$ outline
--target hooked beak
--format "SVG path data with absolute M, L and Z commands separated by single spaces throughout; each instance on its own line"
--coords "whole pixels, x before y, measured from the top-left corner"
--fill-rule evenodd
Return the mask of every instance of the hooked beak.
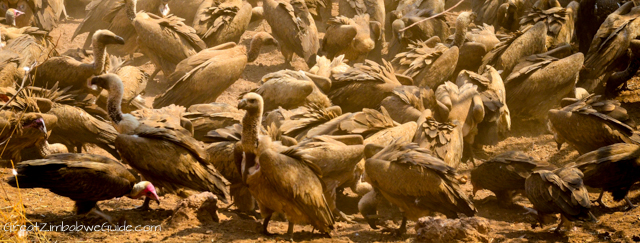
M 90 79 L 87 82 L 87 87 L 92 90 L 97 91 L 99 87 L 94 83 L 94 80 L 100 78 L 98 77 L 94 77 Z
M 247 104 L 247 101 L 244 99 L 242 99 L 238 104 L 238 109 L 245 109 Z
M 14 11 L 15 18 L 16 18 L 24 14 L 25 14 L 25 13 L 19 10 L 16 9 L 12 10 Z
M 166 4 L 161 4 L 159 8 L 159 12 L 161 13 L 163 17 L 167 16 L 169 13 L 170 9 L 168 5 L 168 4 L 164 3 Z

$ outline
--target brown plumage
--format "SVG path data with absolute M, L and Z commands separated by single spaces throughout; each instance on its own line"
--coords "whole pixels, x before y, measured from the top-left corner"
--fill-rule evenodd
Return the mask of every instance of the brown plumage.
M 166 115 L 155 112 L 142 110 L 138 112 L 151 114 L 140 114 L 141 119 L 136 118 L 130 114 L 122 114 L 120 104 L 123 91 L 122 82 L 116 74 L 106 74 L 96 77 L 91 80 L 92 85 L 96 85 L 108 89 L 110 96 L 107 103 L 109 114 L 114 126 L 120 134 L 116 139 L 115 146 L 124 161 L 137 171 L 146 179 L 161 187 L 173 192 L 183 188 L 199 191 L 210 191 L 224 201 L 229 200 L 228 182 L 208 161 L 208 156 L 202 144 L 193 138 L 190 132 L 179 126 L 180 115 Z M 170 123 L 162 121 L 170 118 L 178 120 Z M 166 107 L 165 109 L 176 109 L 180 107 Z M 148 201 L 143 206 L 148 207 Z M 153 117 L 164 118 L 159 120 Z
M 44 159 L 25 161 L 17 164 L 17 176 L 9 179 L 9 185 L 22 188 L 45 188 L 56 194 L 69 198 L 75 202 L 75 210 L 77 214 L 83 214 L 94 213 L 104 218 L 110 223 L 114 223 L 113 218 L 101 212 L 96 202 L 124 196 L 135 198 L 144 196 L 148 199 L 153 199 L 160 203 L 153 185 L 147 181 L 138 182 L 135 176 L 121 163 L 104 156 L 88 154 L 57 154 L 48 156 Z
M 547 117 L 547 113 L 550 109 L 558 107 L 562 98 L 566 97 L 574 90 L 576 78 L 584 60 L 582 53 L 577 53 L 570 56 L 571 48 L 568 44 L 545 53 L 533 55 L 521 58 L 519 62 L 515 66 L 512 73 L 505 80 L 505 84 L 507 99 L 507 103 L 514 118 L 523 119 L 535 119 L 544 122 Z
M 93 37 L 94 53 L 94 63 L 82 63 L 70 57 L 56 57 L 50 58 L 32 70 L 35 75 L 34 80 L 34 86 L 49 88 L 58 81 L 60 87 L 67 87 L 72 86 L 72 90 L 82 91 L 82 93 L 90 93 L 95 95 L 99 94 L 88 87 L 87 82 L 91 77 L 105 73 L 107 70 L 106 66 L 107 60 L 106 49 L 106 45 L 115 44 L 124 44 L 124 40 L 120 37 L 107 30 L 100 30 L 95 33 Z
M 392 93 L 394 88 L 402 85 L 396 77 L 394 69 L 389 62 L 383 60 L 383 66 L 372 61 L 366 60 L 365 63 L 355 65 L 347 70 L 343 73 L 337 73 L 332 75 L 332 84 L 331 89 L 327 94 L 333 104 L 340 106 L 344 112 L 355 112 L 360 111 L 364 108 L 377 109 L 380 105 L 381 101 Z
M 422 88 L 414 86 L 408 86 L 404 85 L 395 88 L 392 94 L 381 101 L 381 107 L 387 108 L 386 109 L 393 120 L 401 124 L 412 121 L 417 121 L 425 109 L 435 109 L 436 104 L 434 91 L 429 88 Z
M 382 50 L 386 39 L 384 35 L 385 31 L 386 13 L 385 6 L 386 0 L 339 0 L 338 3 L 339 15 L 354 19 L 358 15 L 367 14 L 371 21 L 371 33 L 376 35 L 372 37 L 375 44 L 367 58 L 376 62 L 381 62 L 382 58 Z M 330 0 L 327 9 L 328 13 L 327 16 L 331 16 L 330 8 L 331 4 Z M 351 61 L 353 59 L 346 58 Z
M 322 172 L 322 180 L 325 186 L 324 191 L 325 196 L 330 208 L 335 216 L 347 221 L 352 220 L 336 207 L 336 190 L 341 187 L 347 187 L 346 183 L 360 179 L 356 174 L 356 166 L 363 158 L 364 146 L 362 137 L 358 135 L 348 135 L 346 136 L 315 136 L 305 140 L 298 144 L 299 149 L 311 156 L 310 160 L 320 168 Z
M 440 121 L 451 121 L 458 120 L 461 124 L 462 132 L 466 142 L 469 144 L 473 144 L 475 136 L 477 133 L 477 124 L 481 122 L 484 118 L 485 113 L 483 101 L 477 90 L 477 86 L 470 83 L 465 84 L 459 87 L 452 83 L 447 81 L 444 85 L 439 86 L 435 93 L 438 106 L 437 116 L 436 119 Z
M 599 111 L 593 107 L 604 103 L 598 102 L 599 97 L 590 96 L 578 102 L 560 109 L 551 109 L 548 114 L 549 120 L 548 125 L 555 138 L 559 149 L 565 141 L 576 149 L 581 154 L 582 154 L 610 145 L 617 143 L 623 143 L 640 144 L 640 136 L 635 129 L 605 113 L 615 110 L 624 111 L 624 109 L 616 109 L 615 103 L 609 103 Z M 589 131 L 587 134 L 583 131 Z
M 419 147 L 430 150 L 432 154 L 445 162 L 449 166 L 456 169 L 460 163 L 462 156 L 464 143 L 461 125 L 459 121 L 455 120 L 451 122 L 441 123 L 435 120 L 430 110 L 425 110 L 417 121 L 418 126 L 412 141 L 418 144 Z
M 210 6 L 210 4 L 201 5 L 206 1 L 202 0 L 169 0 L 168 7 L 170 8 L 170 12 L 175 15 L 181 18 L 183 18 L 186 20 L 184 22 L 190 25 L 194 23 L 199 16 L 195 14 L 198 12 L 200 6 Z
M 1 33 L 5 35 L 7 42 L 4 48 L 7 51 L 12 51 L 19 55 L 18 59 L 11 61 L 15 64 L 10 64 L 4 67 L 3 71 L 6 75 L 1 78 L 6 79 L 22 80 L 25 74 L 24 67 L 30 67 L 35 62 L 42 63 L 50 57 L 58 56 L 58 52 L 55 50 L 50 37 L 47 36 L 47 33 L 34 27 L 28 27 L 26 28 L 22 28 L 15 32 L 5 32 L 3 29 Z
M 338 128 L 336 128 L 340 122 L 350 117 L 351 113 L 343 115 L 340 106 L 334 106 L 326 108 L 320 107 L 310 106 L 304 108 L 299 112 L 292 113 L 288 118 L 281 122 L 280 129 L 284 135 L 290 136 L 296 138 L 298 141 L 318 135 L 324 135 L 331 134 Z
M 586 55 L 584 64 L 585 68 L 580 71 L 579 79 L 577 86 L 585 89 L 589 92 L 596 92 L 602 93 L 601 87 L 608 82 L 606 74 L 610 74 L 613 72 L 624 70 L 629 62 L 628 49 L 632 46 L 632 42 L 640 33 L 635 26 L 639 23 L 640 7 L 635 7 L 635 3 L 631 1 L 626 3 L 609 15 L 599 28 L 591 43 L 589 50 Z M 611 88 L 616 89 L 619 84 Z M 627 78 L 634 76 L 631 73 Z M 630 57 L 634 59 L 637 57 Z
M 321 179 L 321 169 L 310 161 L 305 153 L 296 148 L 279 148 L 273 145 L 270 138 L 266 136 L 259 137 L 259 130 L 263 107 L 263 100 L 257 93 L 247 93 L 237 106 L 241 109 L 248 110 L 243 120 L 243 127 L 241 144 L 244 155 L 242 162 L 243 179 L 258 203 L 261 213 L 264 218 L 263 227 L 263 233 L 268 234 L 268 223 L 274 212 L 284 213 L 289 222 L 288 232 L 293 239 L 293 224 L 309 223 L 321 232 L 328 233 L 333 229 L 334 219 L 329 206 L 323 194 L 324 188 Z
M 471 170 L 471 183 L 473 187 L 473 196 L 477 191 L 485 189 L 492 191 L 495 195 L 499 203 L 505 206 L 509 206 L 513 204 L 513 196 L 519 192 L 524 192 L 525 186 L 525 181 L 532 172 L 539 170 L 550 170 L 557 169 L 553 165 L 535 160 L 531 157 L 519 151 L 510 151 L 498 155 L 484 162 Z
M 545 22 L 548 27 L 546 41 L 547 48 L 552 48 L 564 44 L 569 44 L 573 36 L 574 28 L 574 18 L 573 20 L 574 10 L 570 8 L 563 8 L 557 0 L 539 0 L 536 4 L 542 6 L 540 8 L 535 6 L 528 14 L 520 19 L 520 28 L 521 30 L 533 25 L 538 22 Z
M 0 127 L 3 128 L 0 134 L 0 142 L 5 150 L 2 155 L 2 159 L 10 159 L 16 162 L 21 161 L 20 151 L 28 147 L 34 146 L 38 142 L 46 138 L 47 136 L 47 126 L 54 127 L 57 123 L 58 119 L 54 116 L 32 112 L 28 112 L 23 115 L 19 112 L 14 112 L 7 110 L 2 110 L 0 113 Z
M 406 51 L 410 41 L 427 40 L 433 37 L 437 37 L 441 40 L 446 39 L 450 34 L 450 29 L 443 15 L 422 22 L 402 32 L 399 30 L 408 26 L 425 18 L 430 17 L 438 13 L 433 9 L 412 9 L 400 18 L 395 20 L 392 24 L 392 30 L 394 34 L 394 38 L 389 45 L 388 56 L 390 60 L 399 53 Z
M 576 159 L 577 167 L 584 173 L 583 180 L 584 184 L 589 187 L 603 189 L 597 201 L 601 206 L 606 207 L 602 200 L 603 193 L 606 191 L 612 193 L 614 201 L 619 201 L 625 199 L 629 209 L 637 207 L 631 203 L 628 197 L 628 193 L 632 185 L 640 180 L 640 146 L 635 144 L 619 143 L 606 146 L 585 154 Z
M 258 56 L 263 45 L 275 45 L 277 44 L 271 35 L 265 32 L 259 32 L 253 38 L 249 48 L 231 42 L 220 46 L 204 50 L 180 62 L 178 66 L 181 72 L 191 66 L 193 68 L 179 79 L 166 91 L 154 99 L 153 107 L 159 108 L 173 104 L 185 106 L 187 107 L 192 105 L 213 102 L 229 87 L 241 77 L 247 62 L 253 62 Z M 185 97 L 184 93 L 191 94 Z M 201 87 L 208 87 L 206 90 Z M 178 75 L 172 75 L 173 78 Z
M 458 47 L 454 46 L 450 48 L 439 42 L 434 46 L 430 46 L 424 41 L 417 41 L 408 45 L 408 51 L 397 54 L 391 62 L 398 73 L 402 73 L 404 75 L 412 78 L 416 86 L 435 89 L 449 79 L 455 68 L 458 61 L 459 52 Z
M 459 86 L 469 83 L 477 85 L 480 96 L 484 105 L 485 114 L 482 122 L 478 124 L 479 133 L 477 137 L 479 139 L 474 142 L 475 145 L 495 145 L 501 140 L 499 136 L 510 130 L 511 124 L 510 110 L 506 102 L 506 92 L 504 83 L 498 72 L 492 67 L 486 67 L 487 71 L 482 75 L 466 70 L 460 72 L 456 81 Z
M 500 41 L 496 36 L 495 30 L 493 26 L 485 24 L 476 27 L 469 30 L 470 25 L 476 18 L 476 13 L 470 12 L 464 12 L 459 14 L 456 20 L 455 33 L 448 38 L 452 46 L 457 46 L 459 49 L 459 54 L 455 70 L 452 75 L 452 78 L 457 77 L 460 71 L 465 70 L 478 70 L 486 53 L 492 50 Z
M 89 32 L 82 48 L 86 50 L 89 49 L 92 43 L 92 37 L 95 31 L 102 29 L 106 29 L 110 26 L 110 22 L 101 21 L 108 13 L 112 12 L 108 10 L 117 4 L 121 0 L 92 0 L 85 8 L 86 13 L 85 17 L 75 30 L 71 38 L 72 41 L 75 37 L 83 33 Z
M 381 193 L 387 200 L 400 208 L 403 213 L 403 221 L 397 233 L 401 234 L 406 232 L 406 219 L 416 220 L 421 217 L 437 212 L 444 214 L 449 218 L 457 218 L 459 212 L 471 217 L 477 212 L 473 204 L 461 190 L 456 179 L 457 174 L 454 168 L 448 166 L 441 160 L 431 155 L 430 151 L 419 148 L 415 143 L 400 142 L 396 141 L 384 148 L 376 145 L 367 145 L 365 149 L 366 162 L 365 167 L 367 179 L 375 189 Z M 370 212 L 361 212 L 366 219 L 370 219 Z M 403 178 L 403 180 L 396 179 Z
M 172 15 L 161 17 L 150 13 L 140 12 L 133 17 L 128 16 L 133 22 L 134 28 L 138 34 L 137 43 L 140 50 L 144 55 L 150 58 L 156 69 L 154 74 L 161 70 L 166 77 L 174 72 L 179 62 L 197 53 L 206 48 L 206 44 L 199 38 L 193 28 L 184 24 L 182 19 Z M 152 78 L 155 77 L 152 73 Z
M 270 111 L 279 107 L 286 109 L 294 109 L 301 106 L 312 106 L 321 108 L 325 108 L 331 106 L 331 102 L 327 96 L 322 92 L 310 77 L 311 75 L 301 71 L 281 70 L 276 72 L 270 73 L 263 76 L 259 87 L 252 91 L 262 96 L 265 104 L 264 111 Z M 283 92 L 288 95 L 282 96 Z M 329 84 L 330 82 L 327 78 Z
M 579 220 L 584 221 L 595 221 L 595 217 L 590 212 L 591 203 L 589 200 L 588 193 L 583 183 L 583 173 L 579 170 L 570 166 L 566 166 L 563 168 L 557 169 L 553 171 L 543 170 L 532 172 L 530 176 L 525 180 L 525 192 L 534 209 L 537 211 L 538 219 L 542 227 L 545 221 L 545 215 L 561 213 L 562 220 L 555 231 L 558 233 L 566 220 L 573 221 Z
M 64 5 L 62 0 L 4 0 L 0 2 L 0 17 L 5 17 L 5 12 L 10 8 L 16 9 L 24 13 L 16 18 L 15 21 L 17 27 L 34 26 L 47 31 L 50 31 L 57 27 L 57 23 L 64 11 Z M 64 17 L 66 18 L 66 13 Z
M 327 57 L 332 59 L 336 56 L 343 54 L 350 64 L 364 62 L 368 55 L 375 47 L 376 43 L 380 41 L 381 29 L 381 23 L 376 21 L 370 21 L 369 14 L 362 14 L 349 18 L 342 16 L 338 16 L 333 18 L 328 21 L 328 25 L 326 33 L 322 43 L 322 51 L 327 53 Z
M 236 108 L 223 103 L 212 103 L 208 104 L 202 104 L 194 105 L 188 108 L 186 113 L 181 116 L 184 118 L 189 119 L 193 126 L 194 130 L 194 138 L 200 141 L 205 141 L 205 136 L 210 131 L 223 128 L 240 123 L 242 117 L 244 113 L 236 109 Z
M 310 68 L 315 62 L 315 56 L 319 48 L 319 42 L 318 35 L 314 20 L 313 20 L 303 0 L 265 0 L 263 3 L 264 17 L 271 27 L 272 34 L 278 42 L 281 51 L 285 59 L 285 63 L 290 64 L 294 53 L 305 60 Z
M 252 15 L 252 7 L 248 2 L 240 0 L 205 0 L 199 6 L 193 22 L 193 26 L 197 33 L 208 47 L 212 47 L 229 42 L 233 42 L 238 43 L 242 35 L 248 26 Z
M 506 78 L 512 71 L 514 67 L 522 57 L 528 56 L 533 54 L 545 52 L 546 48 L 545 44 L 546 40 L 547 27 L 545 23 L 540 22 L 525 30 L 517 32 L 507 39 L 496 45 L 492 51 L 486 54 L 481 65 L 478 73 L 482 74 L 484 71 L 486 66 L 489 65 L 493 66 L 497 70 L 502 70 L 502 79 Z

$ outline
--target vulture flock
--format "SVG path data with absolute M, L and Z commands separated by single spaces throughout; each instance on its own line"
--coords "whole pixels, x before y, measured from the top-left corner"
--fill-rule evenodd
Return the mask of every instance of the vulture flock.
M 438 214 L 448 218 L 473 217 L 478 212 L 472 199 L 478 189 L 493 191 L 501 205 L 514 206 L 513 198 L 518 192 L 528 199 L 540 224 L 549 223 L 549 215 L 562 215 L 557 231 L 568 221 L 595 221 L 586 187 L 602 190 L 597 202 L 602 208 L 604 192 L 611 192 L 614 201 L 625 200 L 629 208 L 635 207 L 627 195 L 640 178 L 640 135 L 633 120 L 615 97 L 629 89 L 627 83 L 640 68 L 640 9 L 636 1 L 614 0 L 469 0 L 471 10 L 455 13 L 445 10 L 445 0 L 337 0 L 261 0 L 105 0 L 75 1 L 73 5 L 86 4 L 85 15 L 71 39 L 88 32 L 82 48 L 61 53 L 49 32 L 68 19 L 63 0 L 0 0 L 1 33 L 0 56 L 0 142 L 4 167 L 15 165 L 14 174 L 4 180 L 14 188 L 44 188 L 75 201 L 77 214 L 96 213 L 112 224 L 113 218 L 100 210 L 97 202 L 119 197 L 146 198 L 140 209 L 149 209 L 167 193 L 185 197 L 200 192 L 212 192 L 222 203 L 235 205 L 239 214 L 262 218 L 261 233 L 269 234 L 269 222 L 274 214 L 282 214 L 289 223 L 288 237 L 293 238 L 293 224 L 309 225 L 322 234 L 330 237 L 337 220 L 352 222 L 355 218 L 341 211 L 337 199 L 346 187 L 361 198 L 356 207 L 373 230 L 378 228 L 378 207 L 383 201 L 397 207 L 404 217 L 399 228 L 387 229 L 395 234 L 405 234 L 407 221 Z M 476 158 L 486 145 L 495 145 L 510 135 L 512 122 L 548 129 L 560 150 L 565 142 L 581 155 L 562 167 L 529 157 L 521 151 L 505 152 L 483 162 Z M 263 76 L 255 89 L 244 92 L 235 104 L 215 103 L 218 98 L 243 75 L 246 65 L 255 61 L 265 46 L 277 47 L 285 62 L 281 69 Z M 240 42 L 241 36 L 262 20 L 271 27 L 255 33 L 246 46 Z M 151 101 L 142 97 L 147 87 L 161 83 L 167 88 Z M 86 145 L 105 151 L 104 156 L 88 153 Z M 473 196 L 460 188 L 468 179 L 473 188 Z M 155 72 L 145 73 L 139 66 L 151 62 Z M 302 68 L 291 65 L 295 59 L 303 59 Z M 330 14 L 334 3 L 339 9 L 337 17 Z

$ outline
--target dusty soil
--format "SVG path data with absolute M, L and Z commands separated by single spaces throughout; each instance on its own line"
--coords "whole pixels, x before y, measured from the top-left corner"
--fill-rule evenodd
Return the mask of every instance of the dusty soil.
M 267 237 L 257 233 L 255 219 L 240 218 L 234 211 L 235 207 L 218 203 L 220 209 L 220 223 L 201 225 L 196 221 L 177 227 L 168 226 L 167 221 L 180 201 L 179 197 L 170 194 L 162 196 L 160 205 L 152 204 L 152 211 L 139 211 L 131 209 L 142 204 L 141 200 L 121 198 L 100 202 L 99 207 L 106 213 L 130 225 L 161 225 L 161 231 L 145 232 L 45 232 L 45 238 L 55 241 L 113 242 L 130 242 L 134 241 L 153 242 L 159 241 L 176 242 L 215 242 L 219 241 L 250 242 L 284 241 L 288 223 L 280 221 L 272 221 L 269 230 L 277 236 Z M 497 205 L 493 194 L 487 191 L 480 191 L 474 198 L 479 216 L 490 220 L 491 229 L 488 236 L 489 241 L 504 242 L 583 242 L 604 241 L 627 242 L 640 241 L 640 207 L 625 212 L 623 202 L 613 202 L 610 195 L 605 196 L 605 201 L 613 209 L 604 209 L 594 206 L 592 211 L 598 218 L 598 223 L 576 223 L 576 227 L 558 234 L 550 232 L 556 225 L 548 225 L 544 228 L 531 228 L 534 218 L 521 207 L 505 208 Z M 26 216 L 31 223 L 65 224 L 102 225 L 105 221 L 94 216 L 76 216 L 73 212 L 73 202 L 43 189 L 32 189 L 18 190 L 0 181 L 0 216 L 6 220 L 12 205 L 24 204 L 26 211 Z M 485 147 L 482 151 L 476 151 L 478 159 L 485 159 L 510 150 L 521 150 L 537 159 L 560 165 L 572 162 L 579 154 L 567 145 L 558 151 L 551 135 L 546 132 L 543 125 L 527 122 L 514 122 L 510 135 L 496 146 Z M 395 237 L 370 228 L 357 211 L 357 197 L 349 193 L 339 200 L 339 207 L 346 213 L 355 216 L 356 225 L 338 221 L 332 239 L 325 239 L 311 232 L 311 226 L 295 226 L 294 240 L 299 241 L 326 242 L 375 242 L 410 242 L 415 240 L 414 222 L 409 222 L 407 235 Z M 236 105 L 238 94 L 256 87 L 262 75 L 284 68 L 282 55 L 273 47 L 267 47 L 257 61 L 248 65 L 242 77 L 219 98 L 218 102 Z M 74 41 L 68 40 L 80 21 L 76 20 L 64 23 L 51 34 L 58 43 L 60 52 L 82 46 L 86 34 L 80 35 Z M 160 73 L 155 80 L 149 82 L 146 94 L 148 103 L 166 87 L 162 82 L 164 76 Z M 248 44 L 248 38 L 257 30 L 269 29 L 268 24 L 253 24 L 243 37 L 242 44 Z M 631 202 L 640 203 L 640 191 L 637 184 L 630 194 Z M 386 224 L 399 226 L 400 215 L 386 219 Z M 636 104 L 627 104 L 637 121 L 640 112 Z M 518 196 L 515 201 L 521 206 L 531 206 L 526 198 Z M 306 67 L 303 60 L 297 57 L 293 67 L 300 68 Z M 468 174 L 473 165 L 463 165 L 459 172 Z M 11 169 L 1 169 L 0 174 L 2 178 L 11 175 Z M 0 239 L 17 234 L 0 230 Z M 142 67 L 149 73 L 154 69 L 149 63 Z M 106 154 L 94 148 L 86 148 L 91 153 Z M 590 195 L 594 200 L 598 195 L 598 191 L 592 189 Z M 462 188 L 471 195 L 471 187 L 469 183 Z M 639 85 L 629 85 L 635 88 Z

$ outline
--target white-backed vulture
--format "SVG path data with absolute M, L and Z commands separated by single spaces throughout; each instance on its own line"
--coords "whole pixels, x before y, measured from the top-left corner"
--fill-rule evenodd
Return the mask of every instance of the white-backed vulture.
M 63 56 L 50 58 L 32 70 L 31 72 L 35 74 L 34 81 L 34 86 L 47 88 L 58 82 L 60 87 L 67 87 L 71 86 L 73 90 L 83 91 L 81 93 L 89 93 L 97 95 L 96 91 L 89 88 L 86 83 L 94 76 L 102 74 L 107 71 L 106 66 L 107 59 L 106 46 L 112 44 L 124 44 L 124 40 L 120 37 L 107 30 L 96 31 L 92 39 L 94 47 L 94 59 L 93 63 L 82 63 L 70 57 Z
M 545 222 L 545 215 L 561 213 L 561 220 L 554 232 L 559 232 L 566 220 L 573 221 L 579 220 L 584 221 L 596 221 L 595 217 L 590 211 L 591 203 L 589 199 L 588 192 L 584 186 L 582 178 L 584 176 L 582 172 L 576 168 L 569 165 L 552 171 L 542 170 L 533 172 L 525 181 L 525 192 L 527 197 L 537 212 L 539 222 L 542 227 Z
M 331 59 L 343 53 L 350 64 L 364 62 L 365 59 L 380 41 L 381 29 L 381 23 L 377 21 L 371 21 L 368 14 L 361 14 L 350 18 L 343 16 L 338 16 L 333 18 L 328 21 L 328 27 L 322 42 L 322 51 L 327 53 L 327 57 Z
M 563 44 L 570 44 L 573 37 L 574 29 L 574 9 L 562 7 L 558 1 L 559 0 L 538 0 L 531 11 L 520 19 L 520 29 L 524 29 L 538 22 L 545 22 L 548 27 L 546 39 L 546 44 L 547 48 L 551 49 Z
M 371 144 L 366 145 L 365 150 L 366 164 L 365 162 L 366 180 L 391 203 L 399 207 L 404 216 L 400 227 L 394 231 L 399 235 L 406 233 L 407 219 L 416 220 L 421 217 L 437 212 L 444 214 L 449 218 L 458 218 L 458 213 L 462 213 L 470 217 L 477 212 L 473 204 L 459 187 L 456 170 L 437 158 L 432 156 L 430 151 L 420 148 L 414 143 L 395 141 L 387 146 L 382 146 Z M 371 226 L 375 226 L 374 220 L 375 210 L 360 212 L 369 221 Z M 375 201 L 360 201 L 359 208 L 375 209 L 375 207 L 360 207 L 364 204 L 375 204 Z
M 170 9 L 171 13 L 181 18 L 185 19 L 184 22 L 189 24 L 193 24 L 199 16 L 195 14 L 198 12 L 199 8 L 204 1 L 205 0 L 169 0 L 168 6 L 171 10 Z
M 451 46 L 457 46 L 459 49 L 459 54 L 455 70 L 451 76 L 451 80 L 456 79 L 461 70 L 478 70 L 486 53 L 492 50 L 500 41 L 496 36 L 495 30 L 493 26 L 485 24 L 474 27 L 476 28 L 469 29 L 476 17 L 476 13 L 470 12 L 461 12 L 456 19 L 455 28 L 455 33 L 447 39 L 447 43 Z
M 193 105 L 188 108 L 186 113 L 183 114 L 182 117 L 190 120 L 194 129 L 194 138 L 200 141 L 205 141 L 205 136 L 210 131 L 217 129 L 221 129 L 235 124 L 239 124 L 244 113 L 238 110 L 234 107 L 223 103 L 212 103 L 208 104 L 203 104 Z
M 45 188 L 56 194 L 69 198 L 75 202 L 75 213 L 80 214 L 86 214 L 93 213 L 102 217 L 110 223 L 115 223 L 112 217 L 102 212 L 97 206 L 97 202 L 118 197 L 126 196 L 135 199 L 143 196 L 160 202 L 154 186 L 148 181 L 139 182 L 133 174 L 121 163 L 104 156 L 88 154 L 55 154 L 42 159 L 21 162 L 17 166 L 17 176 L 11 176 L 8 182 L 11 186 L 23 188 Z
M 571 47 L 567 44 L 545 53 L 537 54 L 521 58 L 518 63 L 514 66 L 512 73 L 505 78 L 504 82 L 506 90 L 507 102 L 513 117 L 521 120 L 534 119 L 542 122 L 546 122 L 547 114 L 550 109 L 559 107 L 561 99 L 568 96 L 574 89 L 579 70 L 581 69 L 584 58 L 583 53 L 578 53 L 571 55 Z
M 430 109 L 435 110 L 436 106 L 435 95 L 433 90 L 428 88 L 422 88 L 414 86 L 408 86 L 404 85 L 395 88 L 392 94 L 386 98 L 381 102 L 381 106 L 386 109 L 393 120 L 401 124 L 412 121 L 417 121 L 425 109 Z
M 278 42 L 280 50 L 284 57 L 286 65 L 291 65 L 292 58 L 294 53 L 305 60 L 309 68 L 315 64 L 315 57 L 320 46 L 319 42 L 317 29 L 315 23 L 308 10 L 303 0 L 264 0 L 263 4 L 264 14 L 264 18 L 271 27 L 272 34 Z
M 470 83 L 467 83 L 460 86 L 447 81 L 445 84 L 439 86 L 435 92 L 437 104 L 438 106 L 436 120 L 444 122 L 448 121 L 451 122 L 455 120 L 459 121 L 462 126 L 462 132 L 465 138 L 465 142 L 473 145 L 475 136 L 478 133 L 477 126 L 484 118 L 485 113 L 482 99 L 477 90 L 477 86 Z
M 262 96 L 264 101 L 264 111 L 268 112 L 279 107 L 286 109 L 294 109 L 303 106 L 312 106 L 322 108 L 331 107 L 331 102 L 329 99 L 314 82 L 309 76 L 315 76 L 302 71 L 282 70 L 281 71 L 270 73 L 263 76 L 259 87 L 252 91 Z M 327 78 L 326 83 L 331 83 Z M 283 92 L 288 95 L 282 96 Z
M 418 126 L 412 141 L 417 144 L 420 148 L 424 148 L 432 151 L 433 155 L 436 156 L 442 160 L 449 166 L 455 169 L 458 168 L 461 161 L 464 147 L 464 143 L 461 124 L 459 121 L 455 120 L 442 123 L 437 121 L 430 110 L 425 110 L 417 121 Z
M 475 196 L 476 192 L 484 189 L 489 190 L 494 193 L 498 202 L 504 206 L 511 206 L 513 203 L 513 196 L 519 192 L 524 192 L 525 186 L 525 180 L 530 176 L 532 172 L 540 170 L 552 170 L 557 168 L 555 166 L 544 162 L 537 161 L 533 158 L 519 151 L 509 151 L 498 155 L 484 162 L 471 170 L 471 176 L 470 180 L 473 187 L 473 195 Z
M 142 12 L 135 15 L 127 15 L 133 22 L 135 29 L 138 34 L 137 42 L 140 50 L 144 55 L 150 58 L 156 69 L 151 77 L 152 80 L 160 69 L 166 77 L 174 72 L 179 62 L 197 53 L 206 48 L 206 44 L 199 38 L 193 28 L 184 24 L 182 19 L 172 15 L 162 17 L 149 13 Z
M 375 43 L 374 49 L 369 52 L 368 59 L 372 60 L 379 63 L 382 61 L 382 50 L 387 40 L 384 34 L 386 26 L 385 25 L 387 17 L 387 12 L 392 9 L 385 9 L 385 0 L 338 0 L 339 10 L 339 15 L 348 17 L 349 18 L 354 18 L 358 15 L 367 14 L 371 21 L 371 27 L 373 35 L 371 37 Z M 354 60 L 350 58 L 346 59 L 350 61 Z M 331 7 L 331 4 L 326 5 Z M 329 14 L 331 9 L 329 8 Z
M 398 53 L 391 61 L 396 71 L 401 74 L 412 78 L 415 86 L 426 88 L 435 89 L 449 79 L 455 69 L 456 65 L 458 61 L 459 51 L 458 47 L 454 46 L 450 48 L 441 43 L 433 44 L 419 40 L 408 45 L 406 52 Z
M 400 30 L 426 18 L 429 18 L 439 13 L 432 9 L 412 9 L 400 18 L 394 20 L 391 26 L 394 36 L 388 48 L 388 58 L 392 59 L 399 53 L 407 51 L 407 47 L 410 41 L 424 40 L 428 40 L 433 37 L 437 37 L 441 40 L 445 40 L 450 34 L 450 29 L 443 15 L 438 16 L 422 22 L 404 31 L 400 31 Z
M 640 134 L 633 128 L 613 117 L 615 114 L 608 115 L 607 113 L 617 109 L 616 113 L 625 112 L 627 111 L 620 107 L 620 103 L 616 101 L 611 102 L 600 100 L 600 97 L 591 95 L 575 103 L 560 109 L 550 109 L 548 115 L 549 121 L 548 126 L 552 133 L 560 149 L 564 142 L 569 144 L 582 154 L 610 145 L 617 143 L 623 143 L 640 144 Z
M 206 43 L 207 47 L 212 47 L 229 42 L 233 42 L 238 43 L 242 35 L 248 26 L 252 15 L 252 7 L 248 2 L 241 0 L 205 0 L 199 6 L 192 24 L 198 35 Z
M 602 189 L 601 193 L 596 201 L 603 207 L 607 207 L 602 200 L 603 195 L 605 191 L 612 193 L 613 199 L 615 201 L 625 200 L 629 210 L 637 207 L 629 200 L 628 195 L 629 191 L 634 184 L 640 180 L 640 153 L 640 146 L 634 144 L 618 143 L 603 147 L 588 153 L 584 154 L 576 159 L 576 167 L 582 171 L 584 175 L 583 180 L 584 184 L 589 187 Z
M 262 98 L 257 93 L 247 93 L 238 104 L 238 108 L 248 111 L 242 121 L 243 125 L 241 147 L 236 156 L 236 161 L 241 160 L 243 181 L 247 184 L 251 193 L 255 198 L 260 208 L 260 212 L 264 218 L 262 229 L 264 234 L 268 234 L 268 224 L 274 212 L 284 213 L 289 222 L 288 232 L 291 241 L 293 237 L 293 228 L 294 224 L 308 223 L 324 234 L 329 234 L 333 228 L 334 218 L 329 205 L 323 194 L 324 187 L 320 178 L 322 174 L 321 169 L 310 161 L 307 155 L 295 147 L 289 148 L 279 147 L 271 142 L 270 136 L 259 136 L 260 122 L 262 120 L 263 106 Z
M 181 105 L 187 107 L 196 104 L 215 102 L 218 97 L 230 86 L 241 77 L 247 63 L 255 61 L 260 53 L 260 50 L 263 45 L 278 45 L 272 36 L 265 32 L 259 32 L 253 38 L 248 48 L 243 45 L 237 45 L 233 42 L 226 43 L 209 49 L 206 49 L 178 63 L 176 72 L 182 72 L 185 70 L 192 68 L 181 77 L 166 91 L 154 99 L 153 106 L 159 108 L 172 104 Z M 169 77 L 176 78 L 180 73 L 178 73 Z M 187 93 L 191 95 L 183 95 Z
M 143 120 L 139 120 L 130 114 L 122 114 L 120 106 L 123 91 L 122 82 L 116 74 L 105 74 L 93 78 L 90 83 L 109 90 L 109 98 L 107 104 L 107 110 L 115 128 L 120 133 L 116 139 L 115 146 L 124 161 L 137 171 L 146 179 L 158 186 L 173 192 L 184 188 L 199 191 L 208 191 L 218 196 L 220 200 L 225 201 L 229 200 L 228 182 L 208 161 L 208 155 L 200 142 L 194 139 L 188 131 L 173 122 L 155 121 L 154 117 L 160 116 L 163 120 L 171 118 L 179 120 L 179 114 L 177 118 L 170 115 L 157 114 L 141 110 L 142 113 L 149 113 L 150 122 L 144 120 L 145 115 L 141 114 Z M 150 201 L 146 200 L 142 207 L 147 209 Z

